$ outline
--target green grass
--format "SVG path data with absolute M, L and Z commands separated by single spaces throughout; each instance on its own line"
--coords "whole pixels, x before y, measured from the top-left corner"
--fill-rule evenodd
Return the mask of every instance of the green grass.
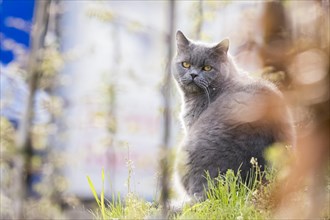
M 100 199 L 96 191 L 93 183 L 89 176 L 87 176 L 88 183 L 97 204 L 97 209 L 92 211 L 91 212 L 95 219 L 142 219 L 147 216 L 151 216 L 157 213 L 157 209 L 153 205 L 153 204 L 142 199 L 133 193 L 128 189 L 128 193 L 125 198 L 121 198 L 120 192 L 116 195 L 112 193 L 111 200 L 106 200 L 104 197 L 104 172 L 102 169 L 102 189 L 100 195 Z M 129 173 L 128 181 L 130 181 L 130 176 L 131 170 Z M 128 188 L 130 188 L 129 183 Z
M 226 174 L 220 176 L 214 181 L 211 180 L 209 176 L 206 177 L 208 181 L 207 200 L 192 206 L 185 206 L 181 214 L 177 216 L 177 219 L 225 219 L 223 220 L 232 219 L 266 219 L 269 215 L 266 210 L 262 210 L 258 208 L 257 196 L 260 192 L 262 187 L 264 192 L 267 186 L 263 186 L 261 183 L 265 174 L 258 169 L 251 177 L 253 178 L 248 184 L 244 184 L 239 174 L 236 175 L 232 170 L 228 170 Z
M 207 197 L 206 201 L 191 205 L 187 204 L 183 207 L 181 213 L 172 213 L 169 219 L 233 219 L 237 220 L 244 219 L 265 219 L 269 218 L 269 213 L 267 209 L 263 199 L 270 191 L 270 184 L 261 184 L 265 179 L 270 182 L 273 177 L 273 171 L 269 171 L 262 172 L 257 168 L 251 177 L 248 183 L 244 184 L 239 174 L 235 174 L 232 170 L 228 170 L 226 174 L 218 177 L 214 181 L 206 174 L 208 182 Z M 99 198 L 95 190 L 95 188 L 89 176 L 88 181 L 98 207 L 93 213 L 95 219 L 138 219 L 155 218 L 161 216 L 161 209 L 156 202 L 147 202 L 130 191 L 124 199 L 119 195 L 113 195 L 110 201 L 104 201 L 104 173 L 102 170 L 102 191 Z

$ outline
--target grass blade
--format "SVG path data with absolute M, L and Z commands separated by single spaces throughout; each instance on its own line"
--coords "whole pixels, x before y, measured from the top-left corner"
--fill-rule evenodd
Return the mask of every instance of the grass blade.
M 106 219 L 105 211 L 104 196 L 104 171 L 102 168 L 102 184 L 101 199 L 101 206 L 102 218 L 105 219 Z
M 99 207 L 100 207 L 101 203 L 100 205 L 100 201 L 97 194 L 94 186 L 89 176 L 87 176 L 88 183 L 95 199 Z

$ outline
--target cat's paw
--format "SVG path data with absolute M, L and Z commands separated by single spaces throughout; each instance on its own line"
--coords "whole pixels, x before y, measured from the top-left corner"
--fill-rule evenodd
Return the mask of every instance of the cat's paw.
M 205 200 L 205 196 L 204 192 L 197 192 L 199 193 L 195 193 L 193 194 L 194 202 L 197 203 L 201 202 Z
M 183 199 L 178 199 L 170 201 L 169 206 L 170 211 L 173 213 L 181 213 L 183 208 L 186 204 L 191 204 L 192 200 L 192 199 L 186 197 Z

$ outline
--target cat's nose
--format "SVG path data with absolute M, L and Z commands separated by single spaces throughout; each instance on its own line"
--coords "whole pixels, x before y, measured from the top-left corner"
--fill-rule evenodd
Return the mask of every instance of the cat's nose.
M 190 73 L 190 74 L 192 78 L 193 79 L 199 75 L 196 73 Z

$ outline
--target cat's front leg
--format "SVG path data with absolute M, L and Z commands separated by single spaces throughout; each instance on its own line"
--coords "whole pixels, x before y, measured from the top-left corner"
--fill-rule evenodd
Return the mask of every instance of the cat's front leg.
M 189 180 L 187 181 L 186 182 L 186 189 L 193 203 L 200 202 L 201 202 L 207 199 L 206 193 L 207 187 L 207 181 L 205 177 L 206 176 L 202 174 L 205 172 L 198 172 L 191 170 L 189 177 L 188 175 Z

